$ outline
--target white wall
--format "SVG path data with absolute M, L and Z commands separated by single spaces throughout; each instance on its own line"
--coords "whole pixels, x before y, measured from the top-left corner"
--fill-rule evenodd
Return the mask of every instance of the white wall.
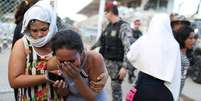
M 178 13 L 185 16 L 189 17 L 193 15 L 193 13 L 194 15 L 196 11 L 199 3 L 201 1 L 199 0 L 174 0 L 174 3 L 173 12 Z M 201 13 L 201 10 L 200 11 Z

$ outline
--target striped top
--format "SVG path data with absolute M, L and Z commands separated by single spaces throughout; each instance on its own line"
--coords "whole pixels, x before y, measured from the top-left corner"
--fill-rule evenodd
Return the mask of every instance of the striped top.
M 189 69 L 190 63 L 186 55 L 187 54 L 185 54 L 181 52 L 181 80 L 180 93 L 181 95 L 185 82 L 185 81 L 187 77 L 188 67 Z
M 58 97 L 58 95 L 54 89 L 53 86 L 48 83 L 43 83 L 38 85 L 26 88 L 18 88 L 17 96 L 17 100 L 20 101 L 63 101 L 63 99 L 62 97 Z M 47 58 L 52 56 L 51 54 L 48 56 L 39 56 L 33 48 L 25 37 L 23 37 L 23 40 L 26 50 L 28 49 L 29 52 L 27 56 L 26 63 L 25 74 L 30 75 L 37 75 L 46 74 L 47 72 L 47 65 L 46 67 L 47 62 Z
M 187 72 L 190 65 L 190 63 L 186 55 L 181 52 L 181 69 L 182 79 L 186 79 Z

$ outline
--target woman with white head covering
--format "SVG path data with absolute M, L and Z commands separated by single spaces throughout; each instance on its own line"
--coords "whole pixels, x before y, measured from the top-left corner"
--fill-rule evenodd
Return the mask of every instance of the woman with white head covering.
M 25 34 L 25 36 L 30 42 L 34 47 L 42 47 L 47 44 L 50 40 L 56 33 L 57 29 L 56 22 L 56 14 L 50 4 L 49 5 L 47 1 L 41 1 L 35 5 L 28 10 L 25 14 L 24 16 L 22 28 L 21 32 Z M 48 24 L 48 33 L 45 34 L 47 35 L 38 38 L 34 38 L 31 34 L 32 30 L 30 27 L 38 20 Z M 36 30 L 36 32 L 45 32 L 45 30 L 43 29 L 39 30 Z
M 24 16 L 22 30 L 21 32 L 25 34 L 23 38 L 18 40 L 14 46 L 10 56 L 8 74 L 11 87 L 14 88 L 18 89 L 18 91 L 16 95 L 17 101 L 50 101 L 48 100 L 62 101 L 63 99 L 64 98 L 58 96 L 53 87 L 48 83 L 47 84 L 46 75 L 47 69 L 46 64 L 47 60 L 52 56 L 52 52 L 50 47 L 48 43 L 49 43 L 50 39 L 54 36 L 57 30 L 56 21 L 56 15 L 54 11 L 49 3 L 45 1 L 39 1 L 29 9 L 27 11 Z
M 46 79 L 47 69 L 47 62 L 51 57 L 52 59 L 52 51 L 49 43 L 52 37 L 56 34 L 57 30 L 56 21 L 56 14 L 53 9 L 48 0 L 40 0 L 34 5 L 29 9 L 27 11 L 24 16 L 22 28 L 21 32 L 25 35 L 24 36 L 23 38 L 18 40 L 14 46 L 10 56 L 9 65 L 8 75 L 10 84 L 12 88 L 14 88 L 18 89 L 18 91 L 16 95 L 16 98 L 20 101 L 32 101 L 30 100 L 37 101 L 48 101 L 46 100 L 62 101 L 63 99 L 62 97 L 58 96 L 51 84 L 48 83 Z M 107 73 L 103 73 L 97 78 L 97 82 L 93 82 L 90 86 L 94 89 L 101 89 L 103 88 L 102 84 L 106 83 L 107 79 Z
M 178 101 L 178 99 L 181 77 L 181 63 L 179 46 L 176 40 L 174 39 L 170 24 L 170 19 L 168 14 L 162 13 L 163 14 L 158 14 L 154 16 L 150 23 L 149 27 L 148 32 L 141 37 L 134 43 L 131 46 L 130 50 L 127 55 L 128 60 L 138 69 L 140 70 L 138 80 L 136 84 L 137 92 L 134 98 L 135 101 Z

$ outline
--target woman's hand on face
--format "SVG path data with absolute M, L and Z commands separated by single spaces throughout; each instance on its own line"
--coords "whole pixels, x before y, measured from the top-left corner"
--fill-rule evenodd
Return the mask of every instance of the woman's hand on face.
M 102 90 L 106 83 L 108 78 L 108 73 L 107 72 L 103 72 L 105 73 L 101 73 L 97 78 L 97 81 L 91 81 L 90 84 L 90 88 L 94 91 L 98 93 L 98 92 Z
M 72 79 L 76 79 L 80 78 L 80 71 L 81 71 L 79 67 L 77 67 L 73 64 L 69 62 L 65 62 L 61 64 L 61 68 L 65 75 L 66 75 Z

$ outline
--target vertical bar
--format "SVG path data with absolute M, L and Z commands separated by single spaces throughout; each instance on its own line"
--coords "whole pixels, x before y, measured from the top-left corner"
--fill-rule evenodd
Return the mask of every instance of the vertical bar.
M 98 40 L 101 35 L 102 29 L 102 25 L 104 14 L 105 0 L 100 0 L 100 1 L 99 5 L 100 3 L 99 8 L 98 22 L 98 34 L 96 38 L 96 42 Z

